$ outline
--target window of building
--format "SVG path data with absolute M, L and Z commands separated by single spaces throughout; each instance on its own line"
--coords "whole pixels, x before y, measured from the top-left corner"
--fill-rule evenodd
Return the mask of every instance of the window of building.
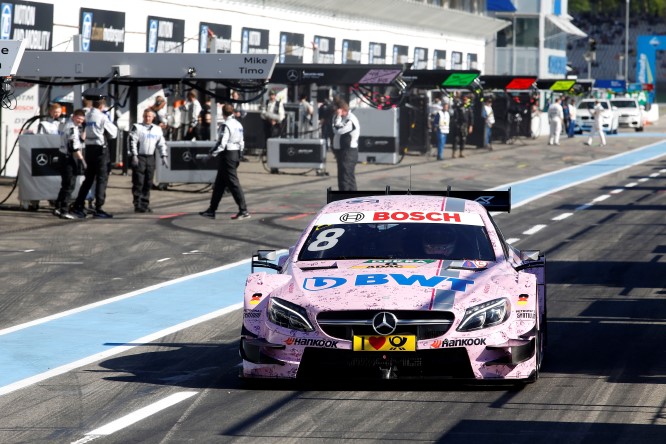
M 514 31 L 513 26 L 510 26 L 498 32 L 497 37 L 497 47 L 509 47 L 513 46 L 513 33 L 515 30 L 515 42 L 516 47 L 538 47 L 539 40 L 539 19 L 535 17 L 536 18 L 515 18 L 515 29 Z

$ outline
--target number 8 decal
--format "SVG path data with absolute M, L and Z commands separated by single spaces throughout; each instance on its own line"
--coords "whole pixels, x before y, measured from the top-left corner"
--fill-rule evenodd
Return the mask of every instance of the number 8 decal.
M 321 232 L 318 234 L 316 239 L 311 243 L 309 245 L 307 249 L 309 251 L 321 251 L 329 249 L 335 246 L 338 242 L 339 237 L 344 234 L 345 230 L 341 228 L 333 228 Z

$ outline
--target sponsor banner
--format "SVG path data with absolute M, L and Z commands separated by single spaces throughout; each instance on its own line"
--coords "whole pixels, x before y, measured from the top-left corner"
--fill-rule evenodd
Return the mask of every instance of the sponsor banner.
M 267 54 L 269 46 L 269 31 L 265 29 L 259 29 L 243 27 L 241 35 L 241 53 L 246 54 Z
M 15 0 L 13 1 L 5 1 L 0 4 L 1 11 L 0 20 L 0 39 L 5 40 L 23 40 L 26 44 L 25 50 L 31 50 L 48 51 L 52 49 L 53 20 L 54 6 L 49 4 L 26 1 Z
M 369 57 L 368 64 L 386 64 L 386 44 L 382 43 L 370 42 L 369 45 Z
M 306 143 L 300 143 L 296 144 L 292 143 L 279 143 L 279 161 L 282 163 L 318 163 L 325 162 L 325 158 L 322 158 L 322 146 L 317 143 L 308 144 Z
M 427 69 L 428 55 L 428 48 L 416 47 L 414 49 L 414 60 L 413 64 L 412 69 Z
M 393 45 L 393 64 L 402 64 L 408 62 L 408 57 L 409 47 L 402 45 Z
M 412 286 L 416 285 L 427 288 L 432 288 L 437 287 L 446 282 L 450 284 L 450 291 L 466 292 L 467 285 L 474 285 L 474 280 L 440 276 L 429 276 L 414 274 L 406 275 L 398 273 L 391 273 L 389 274 L 361 274 L 357 276 L 354 281 L 354 286 L 378 286 L 387 285 Z M 338 277 L 328 276 L 323 277 L 308 277 L 303 280 L 302 289 L 309 291 L 319 291 L 331 289 L 342 286 L 347 283 L 347 279 Z
M 305 346 L 325 348 L 336 348 L 339 341 L 335 340 L 322 339 L 310 338 L 299 338 L 289 337 L 283 342 L 287 345 L 292 346 Z
M 86 52 L 95 51 L 124 52 L 125 24 L 125 12 L 81 8 L 80 12 L 79 33 L 82 37 L 81 50 Z
M 317 225 L 334 225 L 342 223 L 394 223 L 398 222 L 407 223 L 444 223 L 468 225 L 483 226 L 483 222 L 480 215 L 475 213 L 469 213 L 438 211 L 393 211 L 389 212 L 383 211 L 371 211 L 367 212 L 361 211 L 359 212 L 331 213 L 322 215 L 317 221 Z
M 342 43 L 342 64 L 361 64 L 361 40 L 352 40 L 344 39 Z
M 303 63 L 304 43 L 304 34 L 285 32 L 280 32 L 280 40 L 279 59 L 280 63 Z
M 353 351 L 416 351 L 416 337 L 413 335 L 388 335 L 386 336 L 353 336 Z
M 460 339 L 452 339 L 436 340 L 431 344 L 431 348 L 443 348 L 460 347 L 486 345 L 486 338 L 462 338 Z
M 536 318 L 536 314 L 534 310 L 516 310 L 516 317 L 517 319 L 528 320 L 535 320 Z
M 252 310 L 244 309 L 243 315 L 245 319 L 259 319 L 261 315 L 261 311 L 259 310 Z
M 314 63 L 329 64 L 335 64 L 335 38 L 322 36 L 314 36 L 314 44 L 317 51 L 318 56 Z
M 177 19 L 165 18 L 153 16 L 148 16 L 147 20 L 146 39 L 146 52 L 151 53 L 182 53 L 184 40 L 185 21 Z
M 447 50 L 434 50 L 433 63 L 433 69 L 446 69 Z
M 180 147 L 170 146 L 170 153 L 169 157 L 170 161 L 170 170 L 174 171 L 201 170 L 217 170 L 219 161 L 218 158 L 209 158 L 208 154 L 211 148 L 207 147 L 196 147 L 192 146 L 184 147 Z
M 200 21 L 199 32 L 199 53 L 209 53 L 213 51 L 211 49 L 214 45 L 217 53 L 231 53 L 231 37 L 232 27 L 229 25 L 201 22 Z

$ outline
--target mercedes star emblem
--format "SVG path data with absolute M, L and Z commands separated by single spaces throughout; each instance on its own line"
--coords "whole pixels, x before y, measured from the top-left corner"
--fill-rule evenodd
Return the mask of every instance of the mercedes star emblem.
M 375 332 L 380 335 L 384 336 L 392 334 L 395 330 L 397 326 L 398 321 L 397 317 L 393 314 L 389 312 L 381 312 L 374 316 L 372 321 L 372 325 Z
M 191 162 L 192 160 L 192 155 L 190 151 L 186 151 L 182 154 L 182 158 L 184 162 Z
M 48 164 L 48 157 L 46 154 L 42 153 L 41 153 L 36 156 L 36 161 L 37 165 L 42 166 L 44 166 Z
M 299 80 L 299 74 L 297 70 L 292 69 L 287 72 L 287 80 L 291 82 L 295 82 Z

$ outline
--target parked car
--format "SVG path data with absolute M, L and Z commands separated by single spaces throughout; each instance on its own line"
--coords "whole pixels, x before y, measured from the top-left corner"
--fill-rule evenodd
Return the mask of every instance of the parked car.
M 589 131 L 592 129 L 593 119 L 591 112 L 594 108 L 596 99 L 586 99 L 579 102 L 577 109 L 575 128 L 576 132 L 580 134 L 584 131 Z M 599 102 L 604 109 L 602 116 L 602 126 L 605 132 L 609 134 L 616 134 L 619 126 L 619 113 L 617 107 L 613 106 L 609 100 L 599 99 Z
M 644 113 L 644 107 L 638 103 L 637 99 L 629 98 L 616 98 L 611 100 L 611 105 L 619 110 L 619 127 L 634 128 L 636 132 L 643 131 L 645 118 Z

